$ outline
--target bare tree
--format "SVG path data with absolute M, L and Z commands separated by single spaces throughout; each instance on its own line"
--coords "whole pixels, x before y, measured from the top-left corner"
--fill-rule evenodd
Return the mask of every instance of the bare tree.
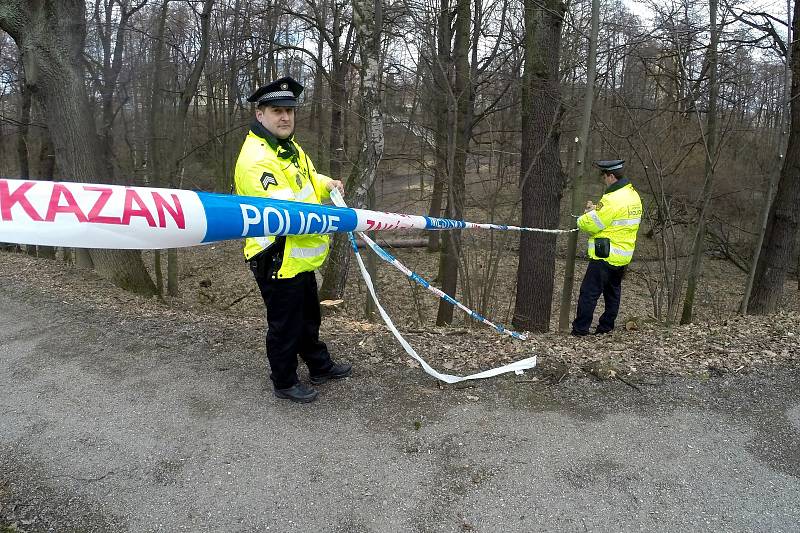
M 778 185 L 775 200 L 772 205 L 756 272 L 753 293 L 747 309 L 751 314 L 763 314 L 775 312 L 782 295 L 787 272 L 792 267 L 796 251 L 796 239 L 798 231 L 798 218 L 797 207 L 800 203 L 800 101 L 800 41 L 794 39 L 791 44 L 792 87 L 790 103 L 791 125 L 787 150 Z M 795 2 L 792 23 L 792 35 L 800 35 L 800 2 Z
M 362 99 L 361 116 L 362 129 L 361 138 L 361 149 L 357 164 L 346 183 L 346 200 L 348 204 L 357 207 L 362 207 L 367 204 L 368 197 L 373 189 L 378 167 L 384 152 L 384 136 L 380 89 L 381 31 L 383 15 L 382 0 L 353 0 L 353 16 L 357 42 L 361 57 L 360 86 Z M 339 299 L 344 292 L 351 253 L 349 244 L 343 235 L 337 235 L 327 262 L 323 284 L 320 290 L 321 299 Z
M 591 0 L 591 28 L 589 36 L 589 51 L 587 61 L 583 111 L 580 134 L 575 138 L 578 143 L 577 158 L 577 166 L 572 183 L 571 200 L 572 214 L 581 213 L 583 204 L 583 183 L 588 167 L 587 154 L 591 129 L 591 118 L 594 99 L 596 72 L 597 42 L 599 31 L 599 13 L 600 9 L 599 0 Z M 561 297 L 559 324 L 559 330 L 566 331 L 570 328 L 570 316 L 577 244 L 578 232 L 573 232 L 568 235 L 564 280 Z
M 473 123 L 474 101 L 474 83 L 469 61 L 472 13 L 470 0 L 457 0 L 453 50 L 454 80 L 452 88 L 455 104 L 449 128 L 447 172 L 448 180 L 448 191 L 446 213 L 447 218 L 462 219 L 464 210 L 466 163 Z M 445 293 L 455 295 L 457 289 L 459 261 L 461 254 L 461 230 L 453 230 L 448 232 L 444 240 L 440 257 L 438 278 Z M 437 325 L 451 324 L 453 316 L 453 305 L 440 299 L 436 322 Z
M 127 35 L 130 30 L 130 19 L 147 4 L 146 0 L 131 5 L 128 0 L 94 0 L 92 19 L 100 45 L 101 55 L 97 67 L 100 75 L 93 80 L 99 94 L 102 115 L 99 134 L 103 144 L 104 155 L 103 160 L 106 166 L 106 180 L 115 180 L 114 157 L 114 125 L 117 112 L 119 108 L 115 103 L 115 95 L 117 91 L 119 77 L 123 67 L 123 56 Z
M 449 120 L 453 90 L 450 81 L 453 64 L 452 57 L 452 37 L 450 0 L 440 0 L 440 7 L 436 16 L 437 26 L 435 47 L 431 47 L 435 52 L 431 54 L 430 66 L 432 73 L 433 86 L 432 97 L 433 111 L 435 118 L 435 151 L 436 163 L 434 167 L 434 180 L 428 213 L 429 217 L 440 217 L 442 212 L 442 205 L 449 174 L 448 159 L 448 152 L 450 145 L 448 141 L 449 131 Z M 440 232 L 430 232 L 428 239 L 428 251 L 438 251 L 440 243 Z
M 520 187 L 522 191 L 522 226 L 552 228 L 558 224 L 563 181 L 559 151 L 560 94 L 558 73 L 561 29 L 566 6 L 559 0 L 546 0 L 542 6 L 533 0 L 525 0 L 525 69 L 523 77 L 522 116 L 522 151 L 520 175 Z M 520 236 L 520 255 L 517 273 L 517 289 L 513 323 L 518 328 L 536 332 L 549 331 L 555 271 L 555 234 L 526 233 Z
M 781 174 L 779 169 L 770 177 L 761 212 L 759 216 L 758 234 L 751 260 L 746 284 L 739 312 L 746 315 L 748 309 L 759 261 L 760 256 L 770 217 L 771 208 L 777 186 Z M 778 48 L 784 52 L 783 73 L 784 87 L 781 105 L 783 119 L 780 125 L 781 137 L 779 148 L 779 159 L 784 157 L 786 146 L 791 125 L 790 106 L 792 83 L 792 68 L 791 57 L 792 47 L 787 44 L 792 42 L 792 11 L 791 0 L 787 0 L 787 9 L 786 14 L 788 19 L 786 41 L 786 46 Z M 770 35 L 780 43 L 780 38 L 772 24 L 765 24 L 760 27 L 766 34 Z M 740 16 L 739 20 L 749 21 L 750 20 Z
M 687 324 L 692 322 L 692 315 L 697 284 L 697 280 L 700 274 L 703 255 L 705 251 L 706 229 L 706 220 L 711 201 L 717 155 L 717 107 L 719 95 L 718 68 L 718 53 L 719 31 L 717 21 L 718 0 L 710 0 L 710 44 L 708 52 L 709 72 L 709 91 L 706 130 L 703 140 L 705 155 L 705 178 L 700 203 L 697 226 L 694 238 L 686 291 L 680 323 Z
M 18 46 L 24 65 L 27 83 L 48 119 L 59 168 L 74 179 L 88 181 L 104 175 L 104 167 L 92 114 L 83 80 L 83 48 L 86 26 L 84 1 L 25 2 L 4 0 L 0 2 L 0 28 L 9 33 Z M 93 263 L 98 272 L 123 288 L 148 295 L 155 294 L 155 287 L 143 265 L 140 252 L 134 251 L 91 250 L 90 255 Z

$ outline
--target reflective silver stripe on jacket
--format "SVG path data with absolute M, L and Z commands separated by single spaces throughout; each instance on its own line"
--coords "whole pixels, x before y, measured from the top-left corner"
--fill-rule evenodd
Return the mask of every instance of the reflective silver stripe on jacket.
M 323 244 L 314 248 L 304 248 L 300 247 L 292 248 L 290 253 L 290 257 L 295 258 L 310 258 L 318 256 L 324 253 L 327 249 L 328 245 L 327 243 L 323 243 Z
M 294 194 L 295 198 L 299 201 L 304 202 L 310 197 L 315 194 L 315 193 L 312 183 L 307 183 L 301 190 Z
M 604 224 L 595 210 L 591 210 L 588 214 L 592 219 L 600 230 L 606 229 L 606 225 Z
M 609 251 L 613 254 L 620 255 L 618 256 L 632 257 L 634 252 L 632 251 L 634 250 L 628 251 L 624 250 L 612 246 Z
M 632 257 L 635 251 L 628 251 L 612 246 L 610 248 L 610 253 L 613 254 L 620 255 L 618 256 Z M 595 250 L 595 243 L 593 240 L 588 242 L 588 250 Z
M 296 200 L 295 196 L 291 190 L 286 188 L 282 188 L 280 189 L 276 189 L 269 192 L 269 198 L 280 200 Z
M 261 237 L 254 237 L 255 241 L 263 248 L 267 248 L 270 244 L 271 245 L 275 238 L 274 236 L 263 236 Z
M 629 219 L 618 219 L 613 221 L 611 225 L 614 226 L 626 226 L 640 224 L 642 218 L 633 218 Z

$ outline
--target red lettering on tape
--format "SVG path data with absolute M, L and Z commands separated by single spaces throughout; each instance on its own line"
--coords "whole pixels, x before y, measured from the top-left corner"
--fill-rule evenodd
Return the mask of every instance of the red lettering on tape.
M 174 203 L 174 206 L 170 205 L 158 192 L 152 190 L 152 196 L 156 207 L 159 227 L 166 228 L 166 221 L 165 210 L 169 213 L 179 229 L 185 229 L 185 216 L 178 195 L 174 194 L 170 195 Z
M 166 228 L 170 217 L 178 229 L 186 230 L 186 216 L 178 194 L 150 191 L 155 207 L 155 212 L 151 211 L 138 192 L 132 188 L 125 188 L 124 204 L 121 216 L 108 214 L 116 211 L 107 207 L 113 195 L 121 190 L 110 186 L 96 185 L 83 185 L 82 190 L 99 194 L 86 215 L 76 200 L 75 194 L 82 198 L 79 184 L 71 184 L 53 183 L 46 213 L 44 218 L 36 210 L 27 195 L 34 186 L 51 186 L 37 181 L 22 182 L 12 193 L 9 180 L 0 179 L 0 220 L 13 221 L 12 209 L 17 206 L 25 213 L 30 220 L 38 222 L 54 222 L 58 214 L 72 214 L 78 222 L 120 225 L 129 225 L 134 217 L 142 217 L 150 227 Z M 89 198 L 81 201 L 86 205 Z
M 84 190 L 95 192 L 100 192 L 100 195 L 95 202 L 88 215 L 88 222 L 96 223 L 115 224 L 122 224 L 120 217 L 116 217 L 104 215 L 100 215 L 100 213 L 113 193 L 113 189 L 109 187 L 95 186 L 84 186 Z
M 9 190 L 9 186 L 7 180 L 0 180 L 0 218 L 5 221 L 12 221 L 11 209 L 15 204 L 19 204 L 20 206 L 30 219 L 36 221 L 42 221 L 41 217 L 33 207 L 25 195 L 36 183 L 31 182 L 21 184 L 12 194 Z
M 122 218 L 122 224 L 129 225 L 132 217 L 144 217 L 150 227 L 155 227 L 156 223 L 152 215 L 149 211 L 141 198 L 135 190 L 131 189 L 126 189 L 125 194 L 124 208 Z M 134 201 L 137 205 L 138 209 L 133 208 Z
M 57 214 L 63 213 L 68 214 L 73 214 L 79 222 L 87 222 L 87 218 L 76 201 L 70 190 L 64 184 L 56 183 L 53 187 L 48 207 L 47 213 L 45 217 L 45 221 L 52 222 Z M 66 203 L 65 205 L 61 205 L 61 198 L 63 197 Z

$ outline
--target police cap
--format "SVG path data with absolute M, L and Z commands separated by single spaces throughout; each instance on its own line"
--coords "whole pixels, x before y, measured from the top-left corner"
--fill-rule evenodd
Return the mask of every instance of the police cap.
M 264 105 L 268 105 L 276 107 L 297 107 L 298 104 L 297 99 L 304 90 L 304 86 L 290 77 L 283 77 L 267 85 L 263 86 L 257 90 L 248 98 L 248 102 L 256 102 L 258 106 Z
M 600 168 L 603 172 L 609 172 L 622 169 L 625 161 L 623 160 L 600 160 L 594 162 L 596 166 Z

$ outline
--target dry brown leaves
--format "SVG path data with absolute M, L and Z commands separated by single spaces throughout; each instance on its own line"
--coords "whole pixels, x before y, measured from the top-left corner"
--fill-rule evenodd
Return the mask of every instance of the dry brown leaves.
M 734 315 L 741 278 L 733 268 L 720 261 L 709 261 L 696 310 L 697 322 L 690 326 L 664 327 L 649 317 L 653 305 L 641 279 L 634 272 L 625 281 L 619 328 L 611 335 L 576 338 L 557 333 L 533 335 L 525 342 L 502 336 L 458 313 L 451 328 L 433 327 L 438 300 L 385 263 L 378 263 L 377 285 L 381 301 L 407 340 L 434 368 L 451 373 L 469 373 L 537 355 L 544 369 L 562 368 L 571 373 L 581 373 L 581 369 L 602 361 L 622 377 L 645 373 L 709 375 L 732 372 L 744 372 L 758 366 L 796 366 L 800 349 L 800 316 L 796 282 L 787 285 L 784 312 L 769 317 Z M 214 345 L 233 344 L 236 350 L 263 350 L 263 337 L 253 334 L 253 328 L 263 328 L 264 309 L 259 293 L 236 242 L 181 250 L 181 297 L 150 300 L 119 290 L 97 276 L 63 263 L 4 252 L 0 253 L 0 274 L 4 279 L 66 303 L 80 302 L 101 311 L 117 313 L 121 317 L 145 316 L 159 319 L 168 330 L 181 321 L 202 325 Z M 419 364 L 408 357 L 384 325 L 362 318 L 367 293 L 358 273 L 352 269 L 345 300 L 326 307 L 322 334 L 341 358 L 381 368 L 402 365 L 414 368 Z M 506 325 L 513 306 L 515 265 L 500 264 L 496 283 L 489 294 L 496 294 L 486 315 Z M 413 249 L 395 251 L 399 258 L 424 277 L 435 271 L 437 256 Z M 146 262 L 152 263 L 152 253 L 145 253 Z M 564 371 L 553 371 L 562 378 Z

